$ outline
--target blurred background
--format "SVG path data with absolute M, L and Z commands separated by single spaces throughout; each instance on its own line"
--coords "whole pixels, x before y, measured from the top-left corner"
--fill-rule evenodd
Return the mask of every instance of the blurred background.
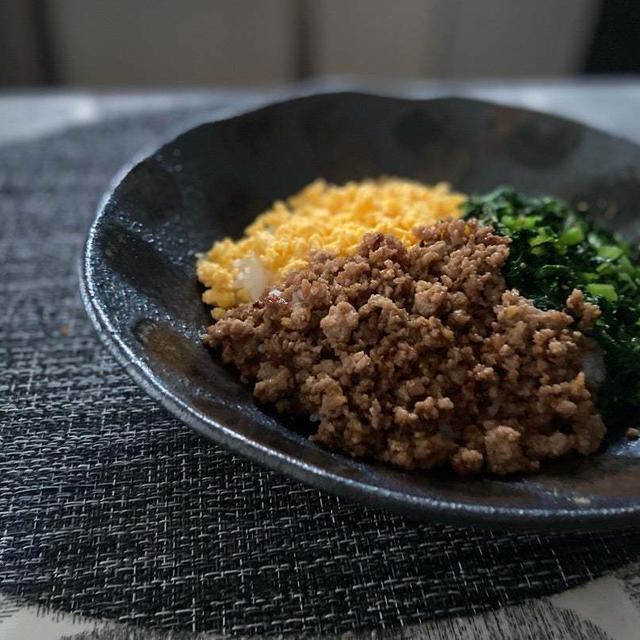
M 640 0 L 0 0 L 0 88 L 17 88 L 44 85 L 107 88 L 140 86 L 263 85 L 340 75 L 387 78 L 421 77 L 440 78 L 554 76 L 587 73 L 631 73 L 640 71 Z

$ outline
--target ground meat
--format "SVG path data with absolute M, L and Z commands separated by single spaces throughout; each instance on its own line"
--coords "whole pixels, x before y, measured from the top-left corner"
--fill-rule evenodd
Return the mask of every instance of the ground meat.
M 583 294 L 580 290 L 574 289 L 567 299 L 567 309 L 571 314 L 579 319 L 578 328 L 582 330 L 591 326 L 601 314 L 599 307 L 590 303 L 585 302 Z
M 313 440 L 361 456 L 377 458 L 407 468 L 433 468 L 448 465 L 459 474 L 531 472 L 537 470 L 542 459 L 561 456 L 573 450 L 585 455 L 597 451 L 605 432 L 579 364 L 591 345 L 572 325 L 594 321 L 598 308 L 585 303 L 579 291 L 573 291 L 566 303 L 571 315 L 558 310 L 540 311 L 513 290 L 506 290 L 501 269 L 508 255 L 508 240 L 473 221 L 454 220 L 415 230 L 418 242 L 407 250 L 395 237 L 374 233 L 365 236 L 356 254 L 346 258 L 316 252 L 306 270 L 290 273 L 277 291 L 263 294 L 255 304 L 231 310 L 207 330 L 206 343 L 220 350 L 224 361 L 238 368 L 244 379 L 255 382 L 254 393 L 258 400 L 275 404 L 279 411 L 304 413 L 318 422 Z

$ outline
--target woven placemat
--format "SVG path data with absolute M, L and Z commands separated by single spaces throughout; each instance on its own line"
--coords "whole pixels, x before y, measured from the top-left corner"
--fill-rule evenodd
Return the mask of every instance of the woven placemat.
M 104 123 L 0 150 L 0 590 L 52 608 L 170 629 L 208 630 L 234 634 L 317 633 L 388 627 L 478 611 L 565 589 L 640 556 L 640 531 L 568 534 L 494 533 L 415 523 L 393 515 L 364 508 L 287 479 L 233 455 L 193 434 L 141 392 L 101 346 L 82 308 L 77 286 L 77 261 L 99 197 L 119 165 L 142 146 L 164 137 L 178 122 L 198 116 L 184 111 Z

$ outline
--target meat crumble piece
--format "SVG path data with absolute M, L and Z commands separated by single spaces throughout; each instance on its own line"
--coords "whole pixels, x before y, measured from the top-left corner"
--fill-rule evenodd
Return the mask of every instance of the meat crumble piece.
M 579 319 L 578 328 L 583 330 L 592 326 L 595 321 L 601 314 L 599 307 L 590 303 L 585 302 L 583 294 L 580 290 L 574 289 L 567 299 L 566 305 L 569 313 Z
M 537 309 L 514 290 L 507 291 L 500 271 L 508 255 L 508 239 L 471 220 L 455 220 L 416 229 L 417 243 L 407 249 L 394 237 L 375 233 L 365 235 L 356 254 L 346 258 L 320 252 L 313 254 L 307 269 L 289 273 L 277 292 L 266 292 L 252 305 L 232 309 L 206 331 L 205 343 L 221 351 L 222 359 L 238 368 L 243 379 L 255 382 L 254 393 L 259 401 L 274 403 L 279 411 L 303 413 L 318 421 L 314 440 L 357 456 L 373 457 L 406 468 L 433 468 L 449 465 L 460 475 L 477 474 L 484 470 L 498 474 L 536 471 L 543 459 L 561 456 L 573 450 L 585 455 L 596 452 L 606 431 L 581 370 L 581 360 L 592 346 L 572 324 L 588 325 L 597 315 L 597 307 L 585 303 L 579 290 L 573 291 L 566 302 L 569 312 Z

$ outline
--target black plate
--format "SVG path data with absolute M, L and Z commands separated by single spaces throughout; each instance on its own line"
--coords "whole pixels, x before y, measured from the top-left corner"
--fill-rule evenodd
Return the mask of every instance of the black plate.
M 614 436 L 601 454 L 589 459 L 573 459 L 546 464 L 540 474 L 522 479 L 458 479 L 448 475 L 400 471 L 380 464 L 362 462 L 317 446 L 305 439 L 305 426 L 286 423 L 256 406 L 249 391 L 201 345 L 199 337 L 209 319 L 194 272 L 195 252 L 205 250 L 222 235 L 235 236 L 275 199 L 286 197 L 319 176 L 339 183 L 387 173 L 431 183 L 445 179 L 464 192 L 485 191 L 505 182 L 530 193 L 549 193 L 572 202 L 587 201 L 595 213 L 629 236 L 635 235 L 640 188 L 640 147 L 576 123 L 540 113 L 465 99 L 408 100 L 350 93 L 337 93 L 300 97 L 195 127 L 130 168 L 102 206 L 89 234 L 83 264 L 82 285 L 85 305 L 104 342 L 134 378 L 152 396 L 199 433 L 272 468 L 319 487 L 377 506 L 392 509 L 413 517 L 499 527 L 553 528 L 618 527 L 640 521 L 640 445 Z

